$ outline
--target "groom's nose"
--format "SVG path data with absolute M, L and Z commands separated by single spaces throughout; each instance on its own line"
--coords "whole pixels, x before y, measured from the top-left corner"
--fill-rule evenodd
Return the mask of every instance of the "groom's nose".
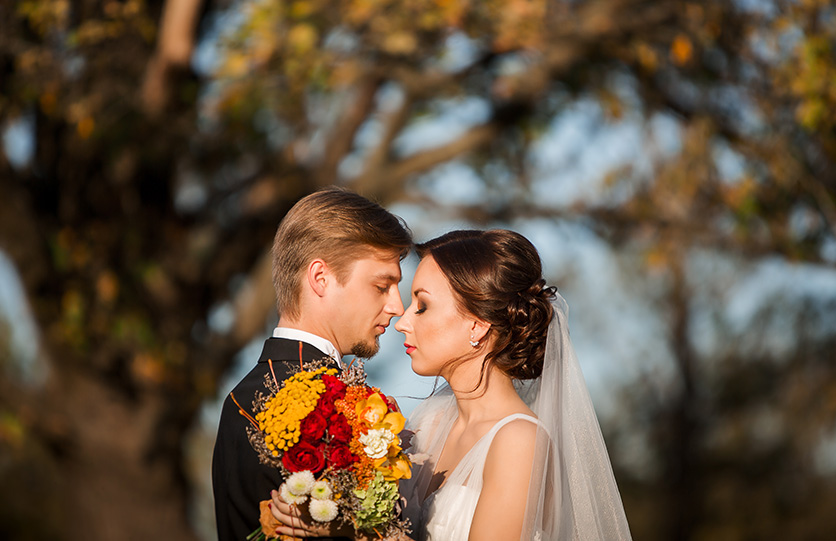
M 393 316 L 398 317 L 404 314 L 404 307 L 397 287 L 391 287 L 388 294 L 387 303 L 385 307 L 385 311 Z

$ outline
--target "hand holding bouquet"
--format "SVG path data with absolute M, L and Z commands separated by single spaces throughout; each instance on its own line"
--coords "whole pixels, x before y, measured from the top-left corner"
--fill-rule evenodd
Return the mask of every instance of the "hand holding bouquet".
M 411 477 L 411 463 L 402 450 L 399 434 L 404 428 L 405 419 L 378 389 L 366 385 L 362 362 L 339 373 L 328 366 L 334 362 L 328 359 L 301 364 L 300 371 L 280 383 L 274 378 L 266 377 L 268 394 L 257 393 L 254 403 L 255 418 L 240 408 L 240 412 L 249 419 L 248 436 L 262 463 L 279 468 L 285 481 L 279 489 L 282 499 L 291 504 L 307 503 L 310 516 L 318 522 L 327 523 L 337 520 L 361 532 L 378 536 L 397 536 L 408 530 L 408 524 L 399 518 L 397 480 Z M 261 504 L 262 526 L 247 538 L 252 541 L 278 537 L 266 499 Z

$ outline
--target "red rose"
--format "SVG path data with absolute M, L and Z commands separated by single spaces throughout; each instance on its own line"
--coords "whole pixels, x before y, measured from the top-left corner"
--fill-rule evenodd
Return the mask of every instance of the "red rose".
M 344 469 L 352 465 L 357 459 L 351 452 L 347 446 L 343 445 L 335 445 L 330 448 L 329 455 L 329 461 L 333 469 Z
M 317 411 L 315 410 L 303 419 L 300 426 L 300 436 L 302 440 L 310 442 L 315 442 L 323 437 L 327 424 L 327 420 Z
M 390 396 L 385 396 L 384 399 L 387 404 L 390 411 L 400 413 L 401 411 L 397 402 L 394 397 Z
M 327 418 L 331 417 L 336 410 L 335 408 L 334 401 L 338 398 L 332 393 L 327 391 L 321 395 L 315 409 L 322 417 Z
M 352 430 L 344 416 L 339 414 L 332 417 L 328 430 L 333 442 L 347 443 L 350 441 L 352 434 Z
M 322 470 L 325 466 L 325 460 L 321 448 L 316 447 L 305 441 L 300 441 L 283 453 L 282 463 L 288 471 L 293 472 L 308 470 L 315 474 Z
M 346 384 L 337 378 L 337 377 L 326 374 L 322 376 L 323 383 L 325 383 L 327 392 L 336 395 L 338 399 L 344 397 L 347 386 Z

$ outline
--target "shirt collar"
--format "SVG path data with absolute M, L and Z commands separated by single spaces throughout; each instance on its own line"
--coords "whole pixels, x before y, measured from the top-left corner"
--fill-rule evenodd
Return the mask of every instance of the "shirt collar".
M 329 340 L 302 330 L 285 327 L 276 327 L 273 332 L 273 337 L 300 341 L 305 342 L 313 346 L 335 359 L 339 367 L 342 368 L 341 358 L 341 354 Z

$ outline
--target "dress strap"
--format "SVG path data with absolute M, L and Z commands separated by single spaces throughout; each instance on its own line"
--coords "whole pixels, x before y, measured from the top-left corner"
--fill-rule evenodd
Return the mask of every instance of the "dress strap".
M 520 413 L 516 413 L 508 416 L 502 419 L 495 424 L 491 431 L 497 431 L 507 424 L 518 419 L 524 419 L 529 421 L 535 424 L 540 424 L 540 422 L 537 418 L 527 414 Z
M 514 421 L 522 419 L 531 422 L 540 426 L 540 422 L 537 418 L 527 414 L 519 413 L 515 414 L 512 414 L 498 421 L 483 438 L 483 440 L 487 446 L 490 446 L 493 439 L 498 431 L 506 425 Z
M 483 436 L 477 444 L 482 446 L 489 447 L 498 431 L 506 425 L 514 421 L 522 419 L 536 424 L 541 424 L 537 418 L 527 414 L 520 413 L 516 413 L 503 418 L 494 424 L 492 428 Z
M 517 420 L 524 420 L 540 425 L 539 420 L 531 415 L 519 413 L 507 416 L 496 423 L 494 425 L 465 456 L 454 471 L 456 476 L 451 475 L 447 482 L 453 481 L 454 484 L 460 484 L 468 486 L 476 490 L 480 490 L 482 483 L 482 474 L 489 449 L 498 431 L 506 425 Z

